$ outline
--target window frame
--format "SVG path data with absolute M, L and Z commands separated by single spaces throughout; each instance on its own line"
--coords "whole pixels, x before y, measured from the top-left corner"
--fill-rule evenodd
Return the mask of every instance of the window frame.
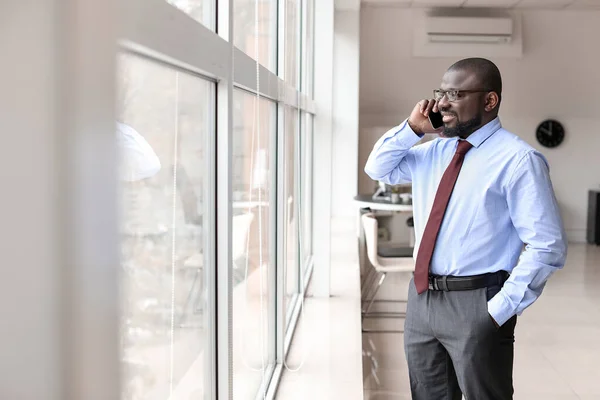
M 294 87 L 284 80 L 285 62 L 286 0 L 277 0 L 276 54 L 277 74 L 262 65 L 258 66 L 260 84 L 257 86 L 257 62 L 233 45 L 233 0 L 214 0 L 216 32 L 209 29 L 184 12 L 163 0 L 124 0 L 119 4 L 121 17 L 117 52 L 129 52 L 215 82 L 214 117 L 216 133 L 205 137 L 206 153 L 204 164 L 207 174 L 205 182 L 207 193 L 204 209 L 206 222 L 204 242 L 205 265 L 217 268 L 206 268 L 206 283 L 209 326 L 217 327 L 207 330 L 209 343 L 206 351 L 207 367 L 205 373 L 205 397 L 212 399 L 229 399 L 233 397 L 231 380 L 232 354 L 232 301 L 231 266 L 232 190 L 230 178 L 232 170 L 233 88 L 241 89 L 276 102 L 277 128 L 271 150 L 276 151 L 271 167 L 275 176 L 270 201 L 276 202 L 274 229 L 277 240 L 272 240 L 277 273 L 273 279 L 276 308 L 268 313 L 276 316 L 276 332 L 269 332 L 275 339 L 276 364 L 265 381 L 267 398 L 273 398 L 283 369 L 283 365 L 301 310 L 302 302 L 312 271 L 312 256 L 307 269 L 303 269 L 304 260 L 299 247 L 297 252 L 300 281 L 304 283 L 295 299 L 290 324 L 286 326 L 282 307 L 286 284 L 282 280 L 283 244 L 277 232 L 281 232 L 285 203 L 282 198 L 280 180 L 285 132 L 285 106 L 297 109 L 298 123 L 294 137 L 298 146 L 305 113 L 315 114 L 315 104 L 310 94 L 314 79 L 313 67 L 304 61 L 314 61 L 314 13 L 311 21 L 305 21 L 307 2 L 311 2 L 314 11 L 314 0 L 298 0 L 298 49 L 296 59 L 299 83 Z M 305 47 L 308 29 L 313 29 L 313 43 Z M 300 174 L 303 170 L 301 158 L 298 163 Z M 307 48 L 313 53 L 310 57 L 305 53 Z M 262 398 L 263 387 L 256 398 Z M 302 219 L 302 209 L 297 218 Z

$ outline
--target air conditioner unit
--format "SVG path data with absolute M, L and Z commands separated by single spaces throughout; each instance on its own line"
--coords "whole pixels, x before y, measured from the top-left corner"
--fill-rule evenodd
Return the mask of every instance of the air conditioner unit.
M 426 19 L 426 33 L 429 42 L 436 43 L 466 43 L 505 44 L 510 43 L 513 33 L 513 20 L 509 17 L 470 17 L 448 16 L 428 16 Z

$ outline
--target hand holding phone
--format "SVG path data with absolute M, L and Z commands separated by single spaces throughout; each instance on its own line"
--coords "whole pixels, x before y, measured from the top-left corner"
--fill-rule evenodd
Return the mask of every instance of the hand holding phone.
M 433 133 L 439 133 L 442 131 L 443 125 L 442 117 L 437 107 L 437 103 L 434 99 L 429 100 L 425 99 L 416 104 L 409 118 L 408 122 L 413 131 L 418 134 Z

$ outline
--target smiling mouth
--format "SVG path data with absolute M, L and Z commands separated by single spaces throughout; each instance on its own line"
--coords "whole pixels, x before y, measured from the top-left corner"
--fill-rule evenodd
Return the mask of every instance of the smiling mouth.
M 443 122 L 449 122 L 455 119 L 455 115 L 451 114 L 442 114 L 443 118 Z

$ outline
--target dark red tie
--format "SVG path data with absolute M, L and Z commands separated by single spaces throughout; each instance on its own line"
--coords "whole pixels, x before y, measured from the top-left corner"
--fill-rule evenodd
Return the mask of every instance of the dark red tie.
M 417 292 L 420 294 L 428 290 L 428 284 L 429 268 L 440 227 L 444 217 L 448 203 L 463 163 L 465 155 L 472 147 L 470 143 L 461 139 L 458 143 L 456 151 L 449 165 L 445 171 L 440 182 L 429 217 L 420 244 L 415 266 L 414 281 Z

